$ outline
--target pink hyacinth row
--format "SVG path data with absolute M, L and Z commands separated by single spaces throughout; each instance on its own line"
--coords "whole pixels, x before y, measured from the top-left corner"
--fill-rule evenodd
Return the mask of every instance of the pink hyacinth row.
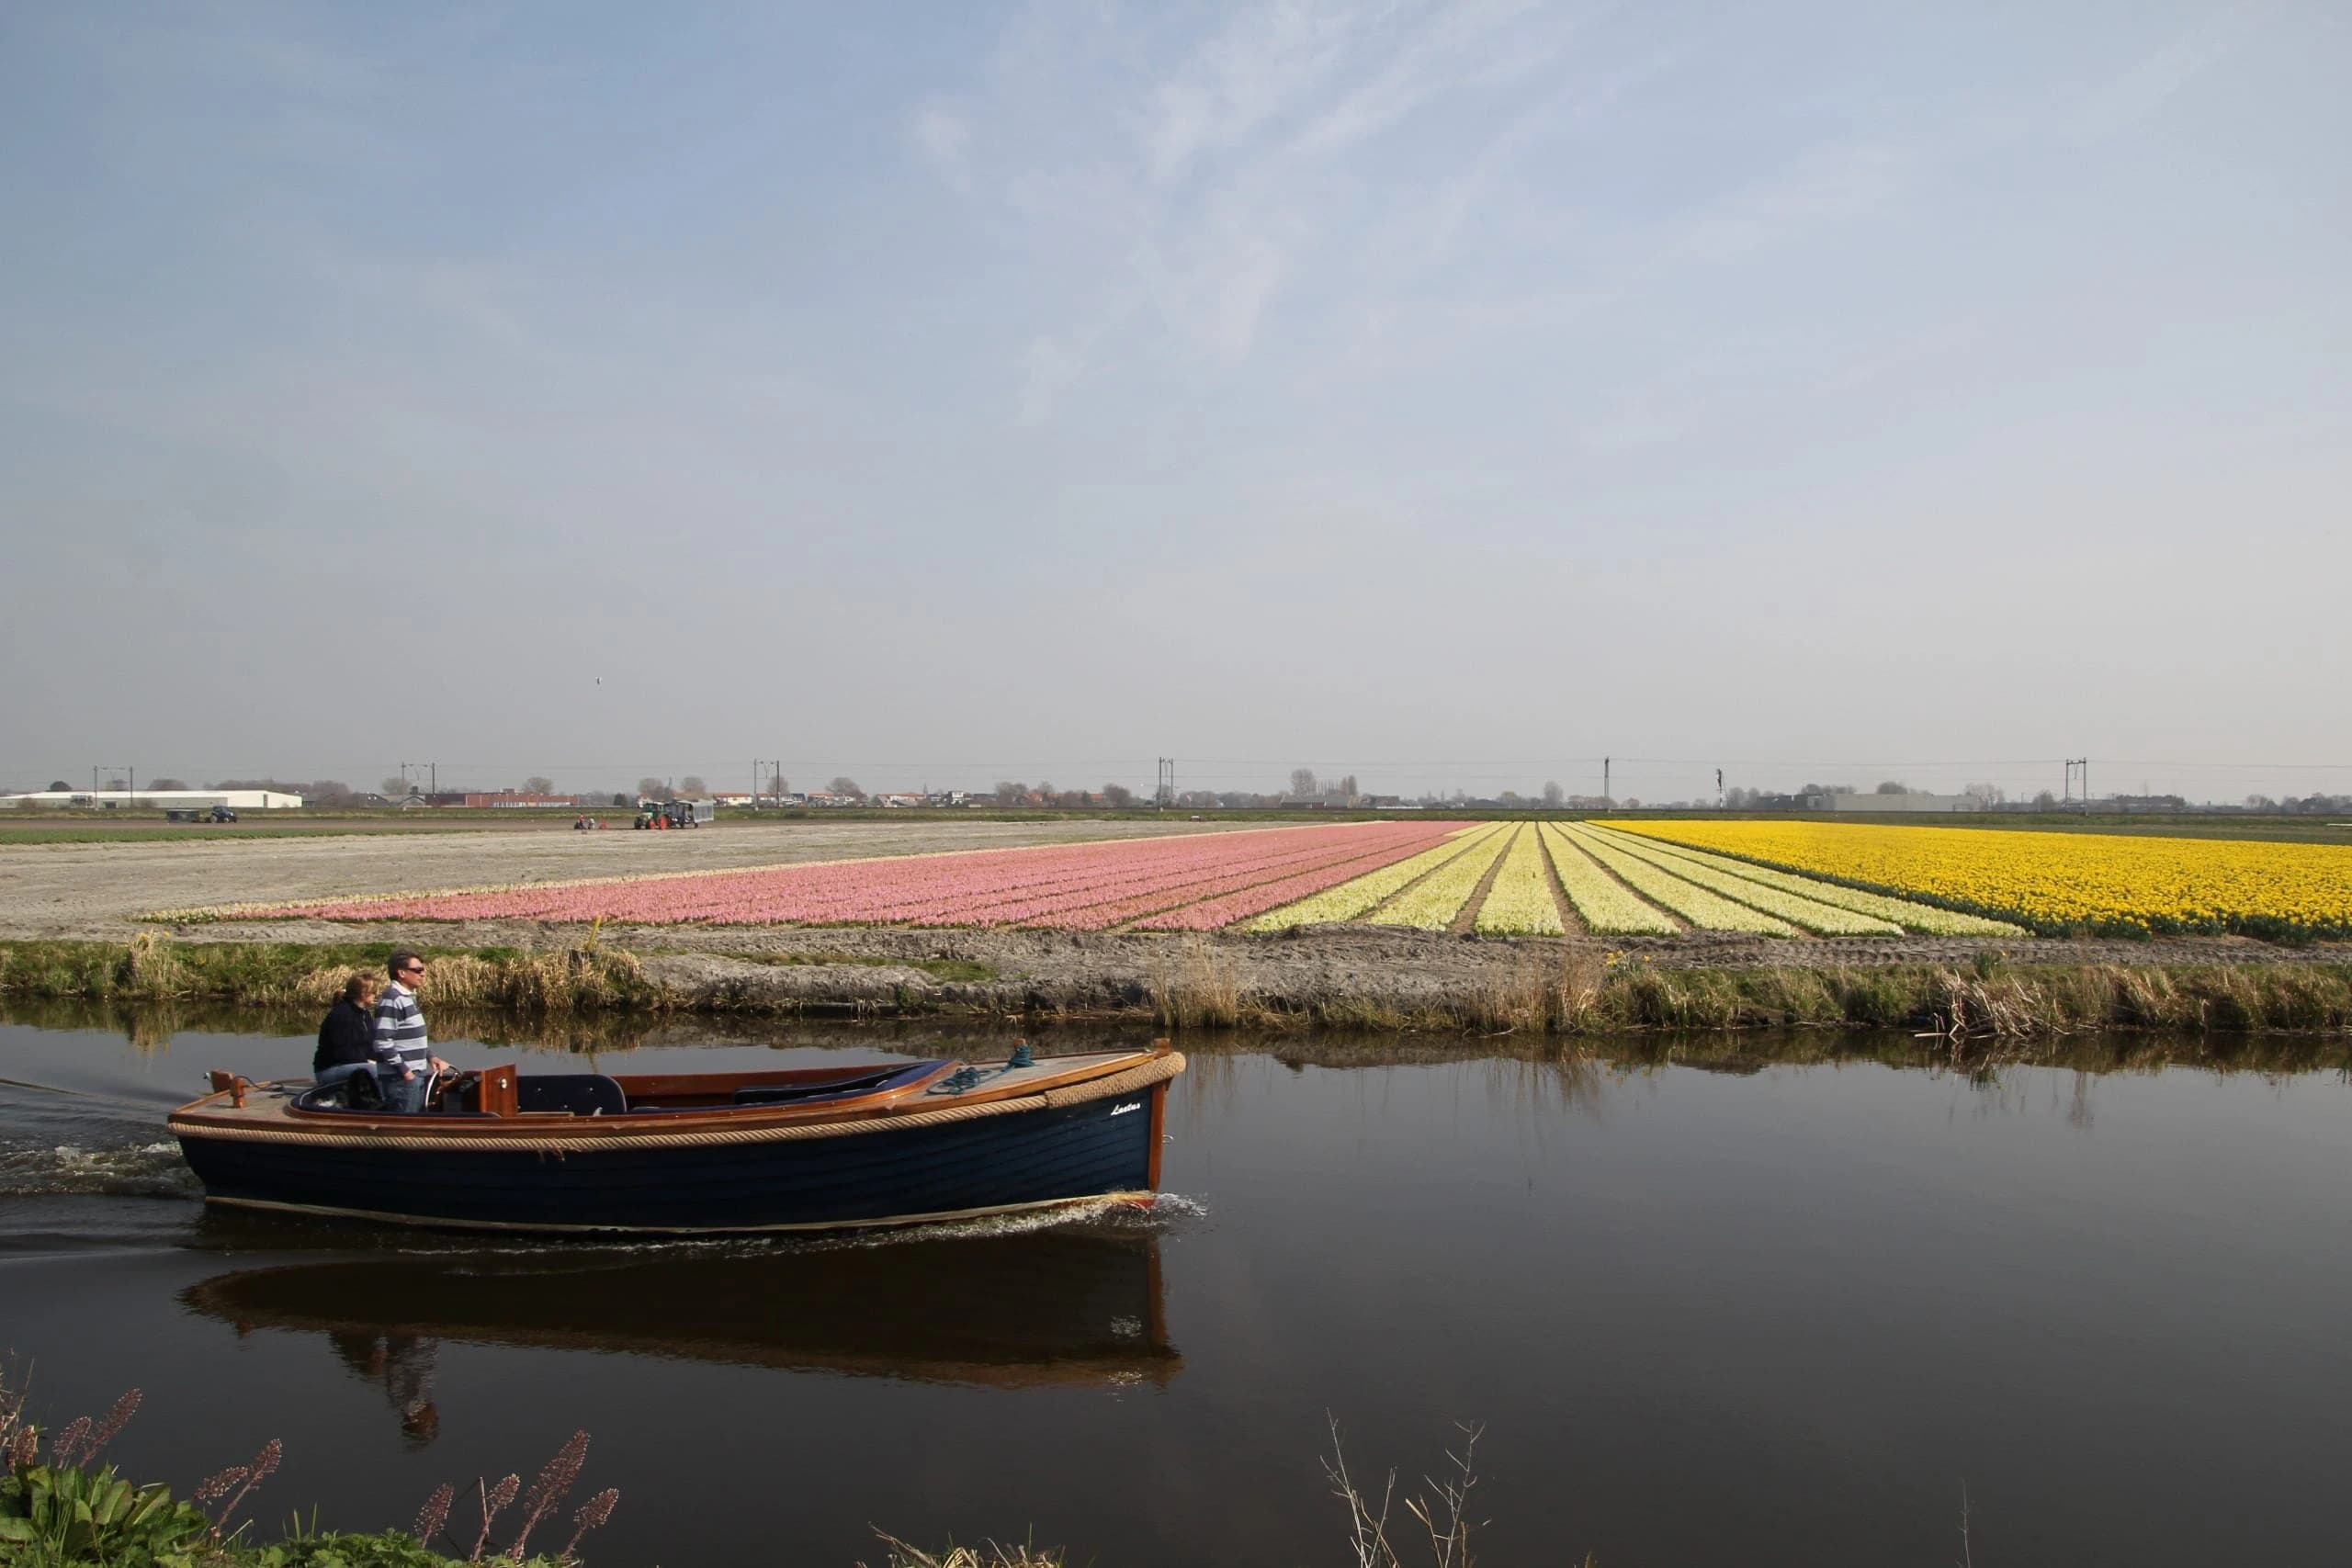
M 1463 824 L 1448 821 L 1306 827 L 1050 847 L 988 851 L 295 905 L 267 909 L 270 916 L 355 920 L 465 920 L 507 919 L 640 924 L 895 924 L 1101 930 L 1135 922 L 1152 929 L 1207 930 L 1262 912 L 1428 850 Z

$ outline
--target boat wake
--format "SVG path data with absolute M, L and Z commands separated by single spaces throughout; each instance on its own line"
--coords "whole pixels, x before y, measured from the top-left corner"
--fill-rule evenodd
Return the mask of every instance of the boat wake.
M 202 1190 L 174 1142 L 165 1140 L 107 1147 L 0 1145 L 0 1197 L 13 1198 L 76 1195 L 156 1197 L 198 1197 Z

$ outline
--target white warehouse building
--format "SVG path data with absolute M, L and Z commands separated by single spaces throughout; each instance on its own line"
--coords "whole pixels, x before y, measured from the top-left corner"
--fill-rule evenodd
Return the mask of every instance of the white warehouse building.
M 159 809 L 204 809 L 221 805 L 237 811 L 300 808 L 304 803 L 302 795 L 269 790 L 235 789 L 228 790 L 164 790 L 45 791 L 0 795 L 0 807 L 39 807 L 121 808 L 133 806 Z

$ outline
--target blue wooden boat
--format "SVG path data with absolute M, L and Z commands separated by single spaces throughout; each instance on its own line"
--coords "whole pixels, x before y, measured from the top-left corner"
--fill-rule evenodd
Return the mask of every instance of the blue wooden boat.
M 932 1223 L 1107 1199 L 1148 1203 L 1159 1186 L 1166 1090 L 1184 1061 L 1162 1041 L 1148 1050 L 1032 1057 L 1024 1048 L 1001 1066 L 927 1060 L 809 1069 L 684 1074 L 519 1076 L 511 1065 L 458 1077 L 424 1113 L 401 1114 L 352 1107 L 302 1081 L 260 1084 L 216 1071 L 211 1093 L 172 1112 L 167 1123 L 213 1204 L 435 1227 L 531 1233 L 697 1234 L 808 1231 Z

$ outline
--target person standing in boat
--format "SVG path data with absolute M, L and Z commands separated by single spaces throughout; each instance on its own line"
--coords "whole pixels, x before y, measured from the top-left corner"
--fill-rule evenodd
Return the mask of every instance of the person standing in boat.
M 362 973 L 352 976 L 320 1027 L 312 1065 L 314 1088 L 321 1089 L 331 1088 L 371 1068 L 374 1060 L 372 1010 L 378 987 L 374 976 Z
M 371 1055 L 386 1110 L 409 1113 L 424 1110 L 430 1073 L 450 1071 L 448 1064 L 431 1055 L 425 1021 L 413 990 L 426 972 L 423 959 L 412 951 L 399 949 L 388 960 L 390 978 L 374 1005 Z

